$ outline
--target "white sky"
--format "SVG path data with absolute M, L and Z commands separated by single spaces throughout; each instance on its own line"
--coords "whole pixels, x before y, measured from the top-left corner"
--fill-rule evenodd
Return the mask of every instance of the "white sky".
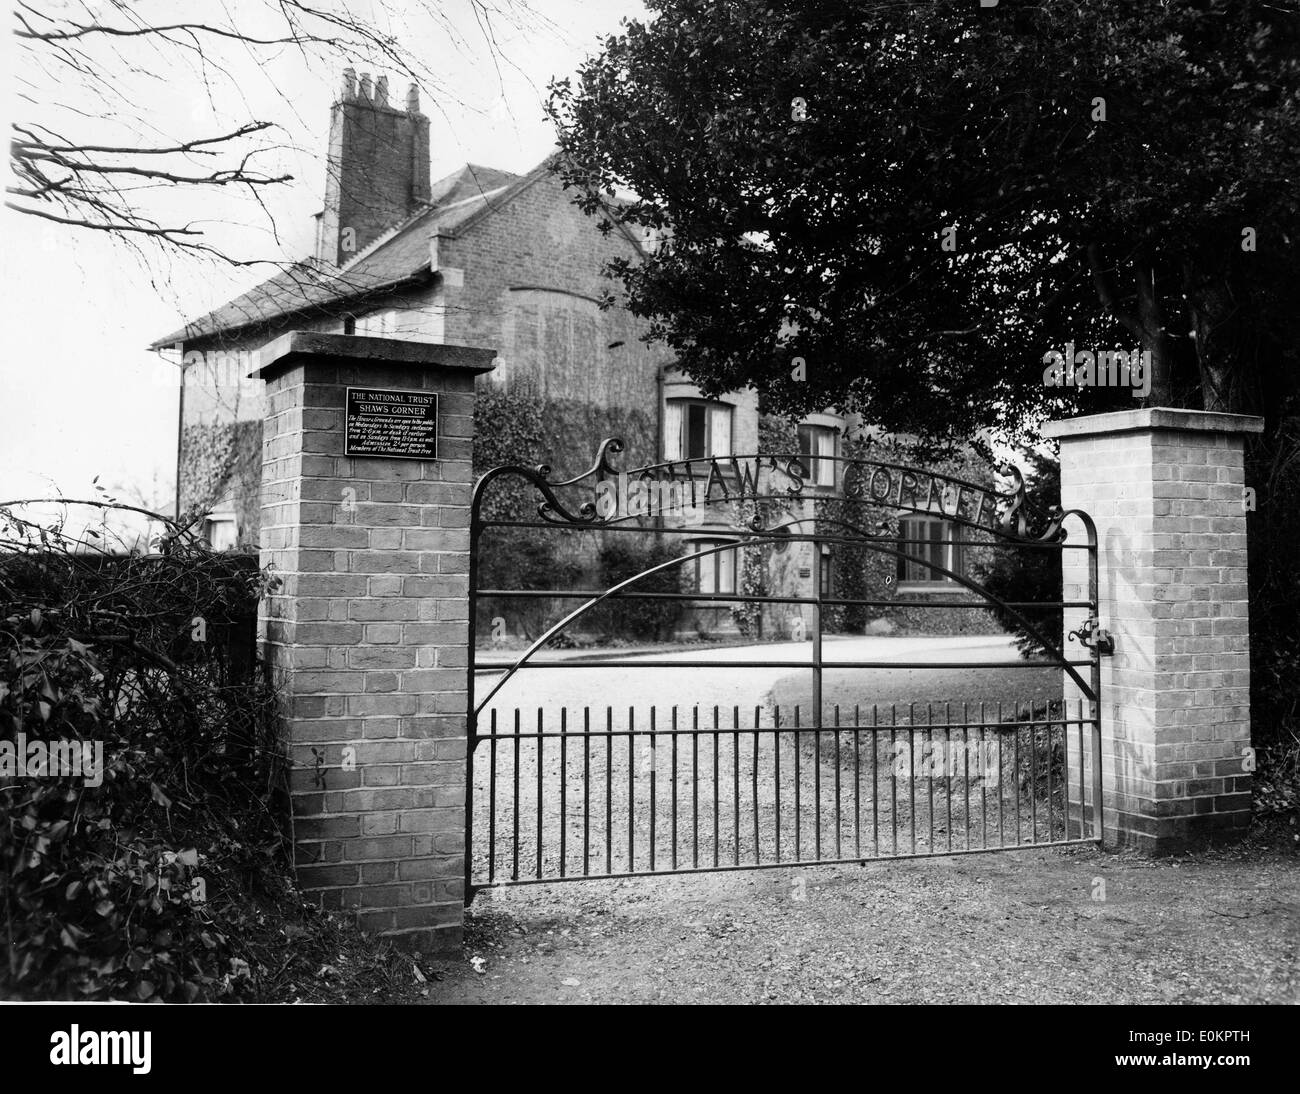
M 154 253 L 147 269 L 103 233 L 63 228 L 5 209 L 0 212 L 0 321 L 0 501 L 35 496 L 91 497 L 94 476 L 126 500 L 146 499 L 170 513 L 175 460 L 177 401 L 175 376 L 143 347 L 269 275 L 269 266 L 236 269 Z M 219 103 L 215 123 L 190 60 L 158 54 L 114 88 L 129 102 L 150 104 L 145 112 L 163 136 L 189 138 L 256 118 L 280 125 L 283 144 L 274 173 L 291 173 L 295 180 L 264 194 L 281 235 L 279 248 L 261 218 L 251 235 L 249 205 L 235 195 L 187 192 L 181 217 L 210 223 L 216 241 L 251 257 L 302 257 L 312 250 L 314 214 L 322 204 L 330 103 L 342 78 L 339 64 L 308 64 L 294 51 L 228 59 L 234 92 Z M 621 18 L 644 16 L 638 0 L 531 0 L 550 25 L 519 30 L 498 24 L 499 71 L 464 0 L 444 0 L 461 42 L 409 27 L 402 41 L 421 51 L 454 92 L 433 103 L 424 92 L 421 106 L 431 118 L 432 175 L 436 179 L 468 161 L 517 172 L 533 166 L 546 155 L 554 139 L 540 107 L 549 77 L 571 75 L 604 34 L 616 32 Z M 35 107 L 15 97 L 11 38 L 4 34 L 0 62 L 6 84 L 1 99 L 10 118 L 31 120 Z M 46 87 L 22 89 L 39 100 L 66 105 L 69 91 L 53 72 Z M 112 130 L 111 122 L 92 122 L 77 134 L 83 140 L 100 141 Z M 407 80 L 389 71 L 390 101 L 403 102 Z M 227 0 L 237 19 L 262 8 L 252 0 Z M 176 22 L 187 0 L 167 0 L 155 8 Z

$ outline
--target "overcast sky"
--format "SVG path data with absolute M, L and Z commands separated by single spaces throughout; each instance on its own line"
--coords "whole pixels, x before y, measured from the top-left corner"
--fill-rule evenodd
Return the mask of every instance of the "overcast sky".
M 170 508 L 175 460 L 177 401 L 175 378 L 144 346 L 269 275 L 266 267 L 237 270 L 157 253 L 144 265 L 102 233 L 55 227 L 6 209 L 1 212 L 4 334 L 0 362 L 0 500 L 57 493 L 67 497 L 89 497 L 92 477 Z M 444 0 L 453 35 L 419 23 L 403 29 L 448 86 L 440 101 L 421 103 L 431 122 L 432 172 L 436 180 L 467 161 L 522 172 L 545 157 L 554 138 L 540 108 L 548 78 L 571 74 L 604 34 L 616 32 L 621 18 L 644 15 L 636 0 L 533 0 L 543 19 L 520 29 L 501 22 L 494 28 L 499 58 L 494 58 L 464 0 Z M 236 195 L 204 195 L 198 205 L 191 190 L 185 219 L 202 219 L 222 245 L 256 257 L 301 258 L 312 250 L 314 213 L 322 206 L 329 110 L 342 74 L 287 49 L 273 56 L 229 55 L 225 60 L 234 87 L 217 106 L 195 98 L 203 83 L 189 59 L 156 54 L 133 73 L 112 74 L 116 89 L 129 101 L 146 104 L 161 133 L 195 135 L 197 128 L 261 118 L 280 126 L 277 170 L 293 174 L 294 180 L 264 195 L 281 239 Z M 31 120 L 34 109 L 8 84 L 3 98 L 10 116 Z M 36 97 L 66 105 L 69 92 L 54 75 Z M 403 101 L 407 81 L 390 71 L 391 100 Z M 252 0 L 228 0 L 237 18 L 260 9 Z M 155 8 L 173 22 L 184 2 L 169 0 Z M 80 138 L 94 139 L 112 123 L 94 123 Z M 7 82 L 15 66 L 2 54 L 0 64 Z

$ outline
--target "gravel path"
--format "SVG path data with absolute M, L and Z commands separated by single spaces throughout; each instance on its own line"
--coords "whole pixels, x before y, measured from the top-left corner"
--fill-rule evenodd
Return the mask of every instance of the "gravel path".
M 481 733 L 494 727 L 498 738 L 480 744 L 475 753 L 475 882 L 547 878 L 870 858 L 1050 842 L 1065 838 L 1059 768 L 1050 784 L 1047 765 L 1034 769 L 1028 727 L 1015 732 L 977 726 L 979 705 L 910 710 L 907 705 L 827 711 L 827 722 L 858 728 L 838 732 L 785 729 L 810 723 L 808 706 L 774 709 L 766 702 L 771 672 L 742 664 L 733 669 L 658 668 L 635 670 L 583 667 L 535 669 L 527 678 L 528 710 L 509 707 L 505 688 L 484 712 Z M 1006 638 L 868 639 L 833 644 L 837 659 L 1004 659 L 1009 652 Z M 762 648 L 770 658 L 793 660 L 808 654 L 807 644 Z M 1040 794 L 1033 801 L 1028 784 L 1037 775 Z M 1057 728 L 1052 741 L 1060 755 L 1063 733 Z M 618 696 L 601 694 L 617 678 Z M 1078 748 L 1078 726 L 1070 733 L 1071 749 Z M 725 651 L 740 661 L 752 651 Z

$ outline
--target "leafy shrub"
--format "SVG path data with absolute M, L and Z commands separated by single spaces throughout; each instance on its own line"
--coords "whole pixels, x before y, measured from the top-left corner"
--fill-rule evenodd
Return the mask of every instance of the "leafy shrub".
M 102 780 L 27 772 L 0 779 L 0 899 L 9 958 L 0 969 L 0 994 L 6 997 L 210 1001 L 253 997 L 256 959 L 245 937 L 262 917 L 259 901 L 282 899 L 291 889 L 283 756 L 278 745 L 272 693 L 255 675 L 235 637 L 244 631 L 269 578 L 249 559 L 173 539 L 160 556 L 112 558 L 77 553 L 59 533 L 35 528 L 0 508 L 0 745 L 22 740 L 102 746 Z
M 1256 488 L 1255 506 L 1248 510 L 1252 742 L 1258 753 L 1258 767 L 1253 783 L 1255 809 L 1258 815 L 1300 816 L 1300 672 L 1300 640 L 1296 634 L 1296 621 L 1300 616 L 1300 572 L 1295 563 L 1295 545 L 1300 536 L 1300 417 L 1284 417 L 1275 434 L 1252 441 L 1247 450 L 1246 481 Z
M 1058 602 L 1062 599 L 1061 553 L 1051 550 L 1007 546 L 991 551 L 989 560 L 978 568 L 978 580 L 994 595 L 1004 601 Z M 1030 466 L 1026 485 L 1037 506 L 1043 509 L 1061 505 L 1060 467 L 1057 461 L 1036 452 L 1028 452 Z M 1063 613 L 1059 607 L 1023 608 L 1017 610 L 1051 642 L 1063 641 Z M 1022 623 L 1008 612 L 998 610 L 991 613 L 1004 629 L 1017 636 L 1017 648 L 1027 657 L 1040 651 L 1040 644 Z
M 595 606 L 576 625 L 578 629 L 591 628 L 611 637 L 658 641 L 670 640 L 680 614 L 680 601 L 613 597 Z M 601 588 L 610 588 L 645 571 L 681 555 L 680 546 L 626 535 L 610 535 L 600 549 Z M 649 593 L 679 593 L 681 586 L 681 571 L 679 567 L 670 567 L 637 582 L 627 591 Z
M 578 584 L 582 570 L 570 546 L 577 533 L 558 530 L 541 530 L 526 528 L 492 528 L 483 533 L 479 549 L 477 583 L 479 587 L 515 590 L 568 589 Z M 574 606 L 574 601 L 561 598 L 480 597 L 476 603 L 476 624 L 479 637 L 484 640 L 490 638 L 493 619 L 502 618 L 510 635 L 528 640 L 535 639 L 549 626 Z

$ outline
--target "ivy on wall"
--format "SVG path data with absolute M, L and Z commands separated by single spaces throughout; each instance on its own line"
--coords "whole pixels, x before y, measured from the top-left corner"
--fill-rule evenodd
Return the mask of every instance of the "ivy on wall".
M 544 399 L 529 387 L 516 382 L 508 387 L 487 383 L 477 391 L 472 458 L 475 477 L 501 464 L 553 466 L 553 478 L 570 478 L 589 467 L 602 440 L 614 436 L 624 441 L 624 467 L 653 462 L 657 449 L 657 424 L 651 414 L 577 400 Z M 606 588 L 676 554 L 651 532 L 643 536 L 576 529 L 487 528 L 480 539 L 478 584 L 485 589 Z M 490 636 L 494 620 L 510 638 L 534 639 L 576 605 L 572 599 L 522 598 L 481 598 L 478 607 L 478 633 Z M 625 600 L 616 612 L 604 607 L 595 609 L 575 627 L 580 634 L 595 631 L 608 637 L 647 639 L 670 635 L 677 613 L 676 604 Z M 526 478 L 502 475 L 487 490 L 480 515 L 489 520 L 535 520 L 540 497 Z M 652 578 L 642 591 L 675 591 L 677 578 L 671 569 L 663 577 L 661 590 Z
M 476 476 L 499 464 L 555 465 L 554 478 L 566 478 L 584 471 L 603 437 L 617 436 L 625 441 L 624 467 L 653 463 L 657 431 L 648 414 L 571 400 L 544 399 L 518 383 L 510 388 L 485 384 L 477 399 L 473 457 Z M 649 531 L 645 536 L 590 530 L 507 528 L 486 530 L 479 544 L 479 586 L 500 589 L 606 588 L 681 551 Z M 863 545 L 833 544 L 833 590 L 837 599 L 882 601 L 898 598 L 897 558 L 866 543 L 868 537 L 892 544 L 899 532 L 898 511 L 808 491 L 802 498 L 760 501 L 762 525 L 771 528 L 804 516 L 818 533 L 841 538 L 864 537 Z M 884 620 L 903 630 L 938 633 L 983 633 L 997 626 L 986 611 L 957 608 L 894 608 L 849 604 L 823 608 L 825 631 L 859 633 L 873 621 Z M 809 550 L 806 543 L 754 542 L 739 550 L 738 590 L 748 598 L 808 591 Z M 488 634 L 494 620 L 510 637 L 535 638 L 576 604 L 573 600 L 538 598 L 491 601 L 479 601 L 479 634 Z M 666 620 L 652 601 L 621 601 L 618 612 L 602 605 L 575 626 L 575 631 L 613 638 L 660 638 L 672 633 L 680 614 Z M 534 519 L 540 498 L 527 480 L 509 475 L 494 482 L 481 511 L 486 519 Z M 748 602 L 730 605 L 729 615 L 744 636 L 775 638 L 787 635 L 797 608 Z M 790 455 L 798 452 L 797 422 L 769 415 L 759 421 L 759 453 Z M 910 463 L 906 450 L 890 443 L 847 435 L 841 442 L 842 456 Z M 931 461 L 935 470 L 974 481 L 990 481 L 992 472 L 977 455 Z M 967 548 L 967 572 L 977 573 L 991 549 Z M 980 599 L 947 585 L 942 599 Z M 753 513 L 736 513 L 737 527 Z
M 205 513 L 227 499 L 235 506 L 241 541 L 255 542 L 259 519 L 262 431 L 262 421 L 248 421 L 186 424 L 182 433 L 182 450 L 184 454 L 180 469 L 179 493 L 182 511 Z
M 481 386 L 476 394 L 472 456 L 473 473 L 476 478 L 496 466 L 506 464 L 533 466 L 543 461 L 543 451 L 546 446 L 543 425 L 544 402 L 529 393 L 512 392 L 493 386 Z M 518 519 L 534 490 L 524 480 L 506 475 L 495 483 L 484 500 L 481 516 L 486 519 Z
M 987 611 L 958 608 L 909 608 L 873 607 L 857 604 L 825 606 L 822 613 L 824 630 L 831 633 L 861 633 L 868 624 L 883 620 L 904 631 L 927 633 L 984 633 L 998 627 Z M 836 543 L 832 545 L 833 594 L 836 599 L 884 601 L 898 599 L 897 557 L 864 543 L 860 547 L 852 543 Z M 899 533 L 899 520 L 907 515 L 892 509 L 807 491 L 804 503 L 794 502 L 785 507 L 792 510 L 802 504 L 813 519 L 818 534 L 839 538 L 872 537 L 892 546 Z M 977 482 L 990 482 L 993 476 L 987 460 L 977 453 L 946 457 L 911 453 L 906 445 L 854 434 L 841 437 L 840 454 L 849 459 L 877 460 L 930 467 L 938 472 Z M 798 452 L 797 422 L 768 414 L 760 420 L 760 452 L 788 454 Z M 787 586 L 791 575 L 781 576 L 782 562 L 769 547 L 765 555 L 765 580 L 768 590 L 781 593 Z M 993 548 L 966 548 L 967 573 L 978 573 L 993 552 Z M 764 616 L 762 630 L 781 633 L 785 610 L 778 608 Z M 981 603 L 979 596 L 948 585 L 942 599 L 969 599 L 973 605 Z M 988 538 L 968 529 L 963 531 L 960 538 Z M 800 566 L 812 563 L 807 551 L 799 556 Z
M 788 595 L 794 592 L 792 572 L 796 565 L 797 550 L 790 544 L 768 541 L 745 548 L 742 554 L 740 578 L 741 591 L 747 596 Z M 733 607 L 733 617 L 742 634 L 753 637 L 777 639 L 790 636 L 793 613 L 789 606 L 765 604 L 738 604 Z M 798 453 L 797 422 L 774 415 L 762 415 L 758 421 L 759 455 L 791 456 Z M 757 513 L 762 527 L 773 528 L 792 521 L 801 505 L 799 501 L 770 498 L 757 503 Z
M 740 552 L 739 595 L 749 598 L 769 596 L 768 577 L 772 548 L 753 543 L 742 548 Z M 763 604 L 748 600 L 742 603 L 736 603 L 731 606 L 731 614 L 740 633 L 747 637 L 761 638 L 763 634 Z
M 759 423 L 759 454 L 792 454 L 798 451 L 797 423 L 790 419 L 771 415 L 761 415 Z
M 929 633 L 980 634 L 999 629 L 991 613 L 982 609 L 983 598 L 958 586 L 940 586 L 942 600 L 968 600 L 976 608 L 940 607 L 874 607 L 847 605 L 828 609 L 828 628 L 857 633 L 874 621 L 886 621 L 904 632 Z M 899 598 L 898 561 L 894 555 L 864 547 L 837 545 L 836 595 L 845 599 L 890 600 Z M 979 483 L 991 483 L 993 474 L 988 464 L 978 453 L 918 460 L 905 446 L 863 438 L 845 438 L 844 454 L 853 458 L 917 465 L 947 475 Z M 867 534 L 882 537 L 892 545 L 900 533 L 900 523 L 907 513 L 851 501 L 825 499 L 818 502 L 818 517 L 850 522 Z M 995 548 L 965 546 L 965 575 L 976 576 Z M 958 539 L 992 541 L 991 535 L 960 525 L 952 525 L 950 534 Z M 906 595 L 907 600 L 925 600 L 925 593 Z
M 234 462 L 234 430 L 231 424 L 188 424 L 183 429 L 182 447 L 186 457 L 180 469 L 180 494 L 184 508 L 196 508 L 215 501 L 228 479 Z

